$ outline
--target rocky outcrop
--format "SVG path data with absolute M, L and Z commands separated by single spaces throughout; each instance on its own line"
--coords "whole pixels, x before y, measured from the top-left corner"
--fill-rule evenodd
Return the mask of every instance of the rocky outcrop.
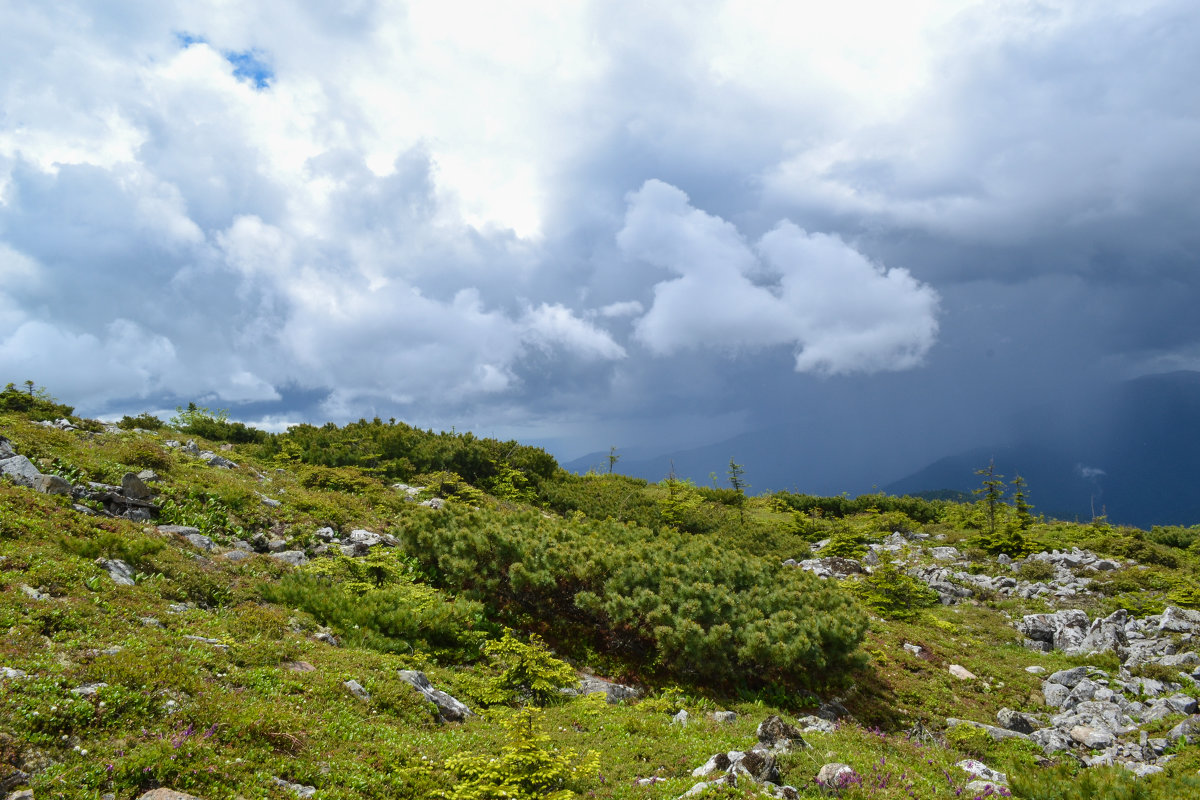
M 436 707 L 439 721 L 444 722 L 448 721 L 461 722 L 475 715 L 465 704 L 443 691 L 433 688 L 430 682 L 423 672 L 408 670 L 399 670 L 398 677 L 411 685 Z

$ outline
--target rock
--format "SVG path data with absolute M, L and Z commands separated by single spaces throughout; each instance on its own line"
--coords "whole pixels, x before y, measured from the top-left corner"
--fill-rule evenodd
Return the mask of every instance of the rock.
M 317 669 L 313 665 L 305 661 L 289 661 L 281 663 L 281 666 L 290 671 L 302 673 L 315 671 Z
M 363 686 L 355 680 L 351 679 L 344 682 L 344 686 L 357 698 L 365 702 L 370 702 L 371 696 Z
M 1084 666 L 1058 671 L 1049 676 L 1046 682 L 1060 685 L 1068 687 L 1075 687 L 1078 683 L 1086 678 L 1088 668 Z
M 271 780 L 275 785 L 285 789 L 300 798 L 311 798 L 317 791 L 315 787 L 302 785 L 297 783 L 293 783 L 274 776 Z
M 378 534 L 362 529 L 356 529 L 351 531 L 348 539 L 350 543 L 364 545 L 369 548 L 378 544 L 382 541 L 382 537 Z
M 912 644 L 906 642 L 901 646 L 904 650 L 910 653 L 914 656 L 918 656 L 919 657 L 922 652 L 922 648 L 918 645 Z
M 947 718 L 947 727 L 955 727 L 961 725 L 967 725 L 985 731 L 993 740 L 998 741 L 1010 738 L 1029 739 L 1028 735 L 1015 731 L 969 720 L 963 720 L 955 718 Z
M 213 467 L 225 469 L 234 469 L 239 466 L 234 462 L 221 456 L 214 454 L 205 459 L 207 464 Z
M 615 683 L 593 676 L 581 680 L 577 691 L 578 695 L 586 695 L 604 693 L 608 703 L 614 704 L 638 698 L 642 692 L 636 688 Z
M 98 557 L 94 563 L 104 569 L 109 575 L 113 582 L 119 585 L 135 585 L 135 574 L 132 568 L 124 561 L 117 559 L 110 560 Z
M 445 505 L 445 500 L 438 498 L 431 498 L 419 503 L 420 506 L 435 510 L 441 510 Z
M 97 694 L 99 690 L 108 686 L 106 682 L 94 682 L 85 684 L 70 690 L 72 694 L 82 697 L 89 697 Z
M 150 500 L 154 494 L 138 475 L 128 472 L 123 475 L 121 483 L 122 491 L 127 497 L 140 500 Z
M 672 717 L 672 724 L 678 724 L 686 727 L 689 718 L 688 711 L 682 709 Z
M 313 639 L 334 647 L 339 647 L 340 643 L 337 638 L 327 631 L 322 631 L 315 633 L 312 637 Z
M 954 561 L 961 558 L 961 553 L 956 548 L 948 546 L 934 547 L 929 549 L 930 556 L 936 560 L 943 561 Z
M 814 714 L 823 719 L 834 722 L 851 717 L 850 713 L 846 707 L 838 700 L 834 699 L 825 702 L 820 705 Z
M 14 455 L 0 461 L 0 476 L 6 477 L 13 482 L 21 486 L 32 488 L 35 482 L 41 475 L 40 471 L 23 455 Z
M 263 505 L 269 508 L 278 508 L 283 504 L 279 501 L 261 494 L 259 494 L 260 502 Z
M 465 704 L 445 692 L 433 688 L 426 676 L 422 672 L 410 670 L 399 670 L 398 674 L 400 678 L 411 685 L 437 707 L 440 721 L 463 721 L 475 715 Z
M 978 677 L 960 665 L 956 664 L 949 665 L 949 673 L 953 676 L 961 680 L 968 680 L 975 679 Z
M 719 711 L 715 712 L 710 712 L 708 717 L 714 721 L 719 723 L 730 724 L 736 721 L 738 717 L 737 712 L 727 711 Z
M 1160 616 L 1159 631 L 1176 632 L 1183 633 L 1200 631 L 1200 612 L 1168 606 Z
M 997 714 L 997 718 L 1001 726 L 1007 729 L 1027 734 L 1033 733 L 1038 727 L 1035 720 L 1029 715 L 1006 708 L 1002 708 Z
M 1129 615 L 1125 609 L 1119 609 L 1105 619 L 1098 619 L 1092 623 L 1084 639 L 1076 647 L 1062 648 L 1069 654 L 1087 654 L 1101 652 L 1114 652 L 1123 660 L 1127 654 L 1129 643 L 1124 629 Z
M 137 800 L 202 800 L 196 796 L 166 788 L 157 788 L 144 793 L 137 798 Z
M 1125 762 L 1121 765 L 1138 777 L 1144 777 L 1163 772 L 1164 768 L 1160 766 L 1151 764 L 1134 762 Z
M 309 561 L 303 550 L 287 550 L 279 552 L 273 552 L 269 554 L 270 558 L 295 566 L 302 566 Z
M 210 552 L 217 547 L 211 538 L 198 532 L 185 534 L 183 537 L 195 547 L 206 552 Z
M 13 680 L 27 677 L 27 673 L 19 669 L 8 667 L 0 667 L 0 680 Z
M 1200 739 L 1200 716 L 1193 716 L 1181 722 L 1169 731 L 1166 736 L 1169 741 L 1173 742 L 1182 737 L 1190 744 Z
M 734 774 L 744 774 L 755 782 L 777 784 L 781 779 L 775 754 L 771 752 L 756 750 L 752 750 L 741 754 L 741 758 L 733 759 L 731 770 Z
M 1072 740 L 1063 732 L 1055 728 L 1047 728 L 1036 731 L 1029 738 L 1042 748 L 1044 753 L 1048 756 L 1052 756 L 1056 753 L 1070 750 Z
M 1198 704 L 1196 699 L 1187 695 L 1181 694 L 1175 694 L 1165 701 L 1175 713 L 1190 715 L 1197 711 Z
M 1038 675 L 1043 674 L 1047 671 L 1045 667 L 1036 665 L 1026 667 L 1025 670 L 1028 673 Z
M 339 537 L 332 527 L 323 527 L 315 530 L 315 536 L 325 542 L 329 542 Z
M 41 474 L 33 481 L 32 488 L 42 493 L 52 495 L 71 495 L 73 487 L 69 482 L 57 475 Z
M 798 718 L 798 722 L 802 729 L 802 733 L 809 733 L 813 732 L 830 733 L 836 730 L 836 723 L 813 715 L 809 715 Z
M 1005 774 L 994 770 L 986 766 L 984 763 L 974 759 L 968 759 L 959 762 L 955 765 L 970 775 L 970 776 L 999 784 L 1007 784 L 1007 778 Z
M 820 769 L 815 780 L 820 786 L 828 788 L 841 788 L 854 782 L 858 777 L 853 768 L 843 763 L 834 762 L 824 764 Z
M 23 789 L 12 792 L 6 796 L 5 800 L 35 800 L 34 792 L 30 789 Z
M 201 534 L 200 529 L 191 526 L 173 525 L 159 525 L 155 527 L 159 534 L 168 535 L 177 535 L 185 537 L 191 534 Z
M 250 554 L 240 549 L 233 549 L 219 556 L 231 562 L 236 562 L 244 560 L 250 557 Z
M 800 730 L 794 726 L 785 722 L 778 715 L 772 715 L 757 726 L 756 735 L 759 742 L 769 747 L 787 749 L 793 746 L 803 748 L 807 746 L 802 738 Z
M 724 772 L 728 770 L 732 763 L 728 754 L 724 753 L 717 753 L 712 756 L 701 766 L 694 769 L 691 773 L 693 777 L 701 777 L 718 772 Z
M 28 597 L 36 601 L 45 600 L 50 598 L 50 595 L 39 591 L 39 590 L 27 585 L 22 584 L 20 587 L 23 593 Z
M 1112 745 L 1114 741 L 1114 736 L 1112 732 L 1104 729 L 1099 729 L 1088 726 L 1078 725 L 1070 729 L 1069 735 L 1073 740 L 1086 747 L 1093 749 L 1103 749 Z

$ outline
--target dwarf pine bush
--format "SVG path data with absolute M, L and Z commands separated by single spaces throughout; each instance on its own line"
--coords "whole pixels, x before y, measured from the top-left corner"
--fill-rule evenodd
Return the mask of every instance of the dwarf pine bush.
M 396 532 L 406 547 L 436 579 L 451 591 L 486 603 L 513 619 L 534 617 L 554 622 L 559 639 L 572 639 L 665 675 L 717 684 L 819 684 L 856 662 L 855 651 L 865 632 L 866 619 L 840 588 L 777 562 L 722 547 L 711 537 L 650 530 L 611 522 L 578 521 L 570 523 L 536 513 L 500 515 L 459 510 L 414 519 Z

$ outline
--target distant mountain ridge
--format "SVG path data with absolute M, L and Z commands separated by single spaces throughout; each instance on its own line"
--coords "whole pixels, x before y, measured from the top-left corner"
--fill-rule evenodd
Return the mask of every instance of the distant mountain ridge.
M 1066 404 L 1022 411 L 1007 441 L 981 442 L 919 466 L 901 443 L 851 446 L 823 433 L 813 422 L 750 432 L 713 444 L 647 457 L 621 458 L 614 471 L 653 481 L 663 480 L 673 468 L 676 475 L 707 485 L 713 472 L 723 486 L 730 457 L 744 465 L 753 492 L 785 489 L 824 495 L 847 493 L 854 495 L 879 490 L 896 495 L 943 490 L 970 492 L 980 485 L 976 472 L 994 458 L 997 471 L 1008 477 L 1023 475 L 1037 512 L 1061 518 L 1086 520 L 1103 513 L 1112 522 L 1148 528 L 1155 524 L 1200 524 L 1200 371 L 1180 371 L 1142 377 L 1114 384 L 1083 411 Z M 605 450 L 562 464 L 568 471 L 607 471 L 608 454 Z

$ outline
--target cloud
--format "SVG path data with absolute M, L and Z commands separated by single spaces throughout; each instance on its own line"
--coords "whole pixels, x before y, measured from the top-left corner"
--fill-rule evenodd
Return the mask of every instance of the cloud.
M 795 351 L 795 370 L 830 374 L 908 369 L 919 364 L 937 338 L 938 294 L 903 270 L 879 267 L 836 236 L 809 233 L 785 220 L 751 246 L 732 224 L 692 207 L 685 193 L 660 181 L 650 181 L 629 197 L 628 213 L 617 240 L 625 255 L 675 273 L 678 277 L 656 283 L 652 307 L 635 324 L 634 336 L 660 357 L 695 348 L 737 351 L 791 344 Z

